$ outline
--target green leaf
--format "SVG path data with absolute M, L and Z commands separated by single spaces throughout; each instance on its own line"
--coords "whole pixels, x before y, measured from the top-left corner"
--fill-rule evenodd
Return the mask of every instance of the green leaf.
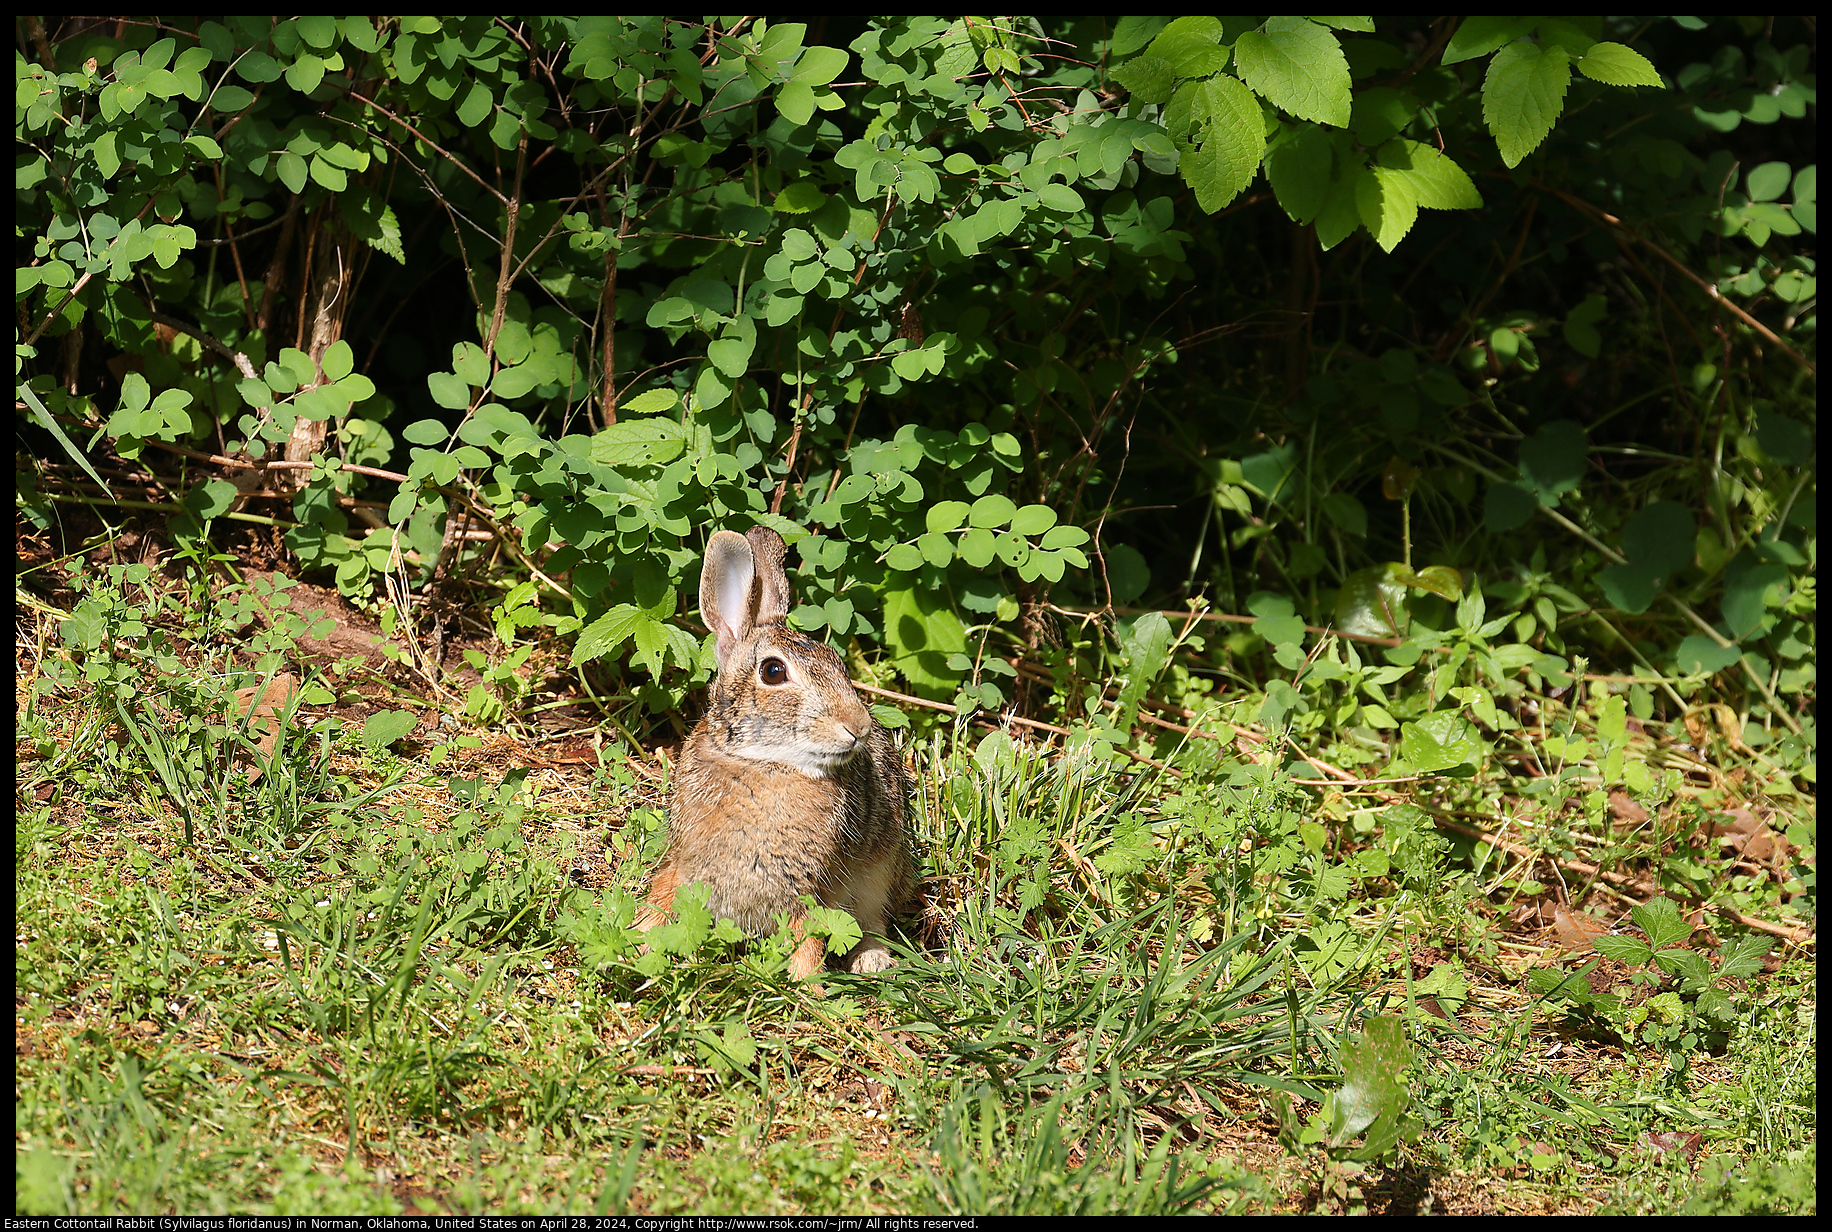
M 1025 536 L 1034 536 L 1042 534 L 1057 524 L 1058 516 L 1053 508 L 1046 505 L 1035 504 L 1018 508 L 1011 520 L 1011 525 L 1014 532 Z
M 1690 509 L 1678 502 L 1663 500 L 1654 502 L 1634 517 L 1623 530 L 1624 553 L 1630 562 L 1644 566 L 1656 574 L 1665 576 L 1691 564 L 1694 554 L 1695 519 Z
M 1114 31 L 1108 47 L 1108 55 L 1115 57 L 1125 56 L 1147 45 L 1167 24 L 1162 16 L 1120 16 L 1114 27 Z
M 1491 485 L 1485 496 L 1484 515 L 1484 527 L 1491 533 L 1498 534 L 1507 533 L 1525 524 L 1540 507 L 1538 499 L 1528 489 L 1513 483 L 1502 482 Z
M 687 436 L 681 425 L 667 419 L 650 418 L 634 420 L 622 419 L 591 438 L 591 460 L 596 463 L 616 468 L 665 464 L 680 456 L 686 450 Z
M 1135 549 L 1125 544 L 1108 545 L 1104 552 L 1107 568 L 1107 581 L 1112 590 L 1112 600 L 1121 605 L 1130 604 L 1144 594 L 1151 582 L 1150 569 L 1143 555 Z
M 456 375 L 446 372 L 428 373 L 427 382 L 434 403 L 447 409 L 458 410 L 468 409 L 471 398 L 470 386 Z
M 1683 674 L 1703 673 L 1713 674 L 1735 664 L 1742 654 L 1737 646 L 1720 646 L 1713 640 L 1701 634 L 1692 634 L 1682 640 L 1676 652 L 1675 658 L 1677 670 Z
M 1161 57 L 1146 54 L 1135 57 L 1119 67 L 1112 75 L 1113 81 L 1127 91 L 1136 101 L 1147 104 L 1162 104 L 1170 99 L 1177 78 L 1170 62 Z
M 476 127 L 491 115 L 494 104 L 494 99 L 489 88 L 480 81 L 474 81 L 455 110 L 456 119 L 467 127 Z
M 1486 55 L 1531 31 L 1535 21 L 1533 17 L 1503 16 L 1473 16 L 1463 20 L 1447 44 L 1441 58 L 1441 64 L 1449 65 Z
M 1408 584 L 1438 595 L 1453 602 L 1458 601 L 1464 593 L 1462 575 L 1455 567 L 1444 565 L 1433 565 L 1418 571 Z
M 1251 182 L 1266 147 L 1263 115 L 1253 93 L 1236 78 L 1223 75 L 1208 80 L 1187 82 L 1176 91 L 1165 114 L 1165 126 L 1179 146 L 1179 172 L 1194 191 L 1199 208 L 1212 213 L 1227 205 Z
M 302 54 L 285 71 L 286 82 L 294 89 L 303 94 L 308 94 L 317 88 L 325 74 L 325 63 L 318 55 Z
M 1503 46 L 1490 63 L 1483 87 L 1483 119 L 1497 142 L 1505 166 L 1513 168 L 1544 141 L 1560 112 L 1570 77 L 1569 57 L 1563 49 L 1555 46 L 1543 48 L 1525 40 Z
M 291 191 L 296 194 L 304 191 L 308 178 L 308 167 L 304 159 L 289 150 L 280 154 L 274 163 L 275 176 Z
M 1625 564 L 1611 564 L 1597 571 L 1597 581 L 1610 605 L 1621 611 L 1631 614 L 1639 614 L 1647 610 L 1662 588 L 1665 576 L 1648 566 L 1632 562 Z
M 1346 169 L 1341 176 L 1329 185 L 1315 219 L 1319 244 L 1326 252 L 1358 229 L 1361 224 L 1358 203 L 1358 192 L 1361 181 L 1372 176 L 1371 170 L 1358 164 Z
M 1663 82 L 1652 64 L 1644 57 L 1627 46 L 1612 42 L 1599 42 L 1592 45 L 1577 63 L 1578 70 L 1586 76 L 1603 84 L 1630 87 L 1646 86 L 1661 87 Z
M 1653 960 L 1653 951 L 1647 944 L 1636 938 L 1620 935 L 1602 935 L 1594 938 L 1591 943 L 1596 952 L 1611 960 L 1632 966 L 1642 966 Z
M 1302 17 L 1271 17 L 1260 30 L 1241 35 L 1234 48 L 1237 71 L 1252 89 L 1284 111 L 1304 119 L 1346 129 L 1351 117 L 1351 80 L 1348 65 L 1337 37 L 1328 29 Z
M 836 79 L 846 68 L 849 62 L 849 53 L 842 49 L 826 46 L 814 46 L 806 49 L 794 67 L 792 75 L 795 80 L 804 82 L 811 86 L 824 86 Z
M 438 420 L 424 419 L 413 422 L 401 430 L 402 438 L 412 444 L 430 446 L 442 445 L 449 436 L 449 429 Z
M 1579 425 L 1569 420 L 1556 420 L 1545 425 L 1521 446 L 1520 471 L 1525 485 L 1536 491 L 1542 498 L 1553 497 L 1576 488 L 1584 475 L 1587 463 L 1587 438 Z
M 326 378 L 331 381 L 338 381 L 354 372 L 354 356 L 353 349 L 347 340 L 339 339 L 326 349 L 320 361 L 320 366 Z
M 981 527 L 973 527 L 961 536 L 957 545 L 957 552 L 961 560 L 975 569 L 984 569 L 990 564 L 996 549 L 996 541 L 992 530 Z
M 1324 204 L 1331 184 L 1332 146 L 1329 136 L 1314 125 L 1304 124 L 1296 127 L 1286 139 L 1268 151 L 1264 160 L 1266 176 L 1282 208 L 1293 221 L 1306 224 L 1314 219 Z
M 1689 938 L 1694 930 L 1692 925 L 1684 919 L 1676 903 L 1671 898 L 1659 897 L 1631 909 L 1631 918 L 1647 935 L 1649 945 L 1657 951 L 1681 944 Z
M 573 649 L 571 663 L 575 668 L 613 652 L 632 636 L 638 624 L 652 619 L 641 609 L 631 604 L 622 604 L 611 609 L 580 632 Z
M 1167 64 L 1175 77 L 1182 78 L 1206 76 L 1219 71 L 1227 65 L 1228 50 L 1217 45 L 1224 31 L 1220 20 L 1213 16 L 1196 15 L 1180 17 L 1171 21 L 1147 48 L 1146 55 L 1160 60 Z
M 1321 504 L 1322 510 L 1332 523 L 1345 532 L 1359 538 L 1367 536 L 1368 520 L 1365 508 L 1359 500 L 1350 494 L 1337 492 L 1324 497 Z
M 754 333 L 752 337 L 723 337 L 710 343 L 707 350 L 708 359 L 722 374 L 733 379 L 741 378 L 748 370 L 755 342 Z
M 477 343 L 465 342 L 455 345 L 452 349 L 453 371 L 469 385 L 478 388 L 486 386 L 490 377 L 490 365 L 489 358 Z
M 1783 466 L 1803 467 L 1813 463 L 1812 430 L 1800 421 L 1767 409 L 1759 412 L 1755 434 L 1762 451 Z
M 965 630 L 957 616 L 945 604 L 940 588 L 921 582 L 919 576 L 912 576 L 909 588 L 889 590 L 884 596 L 883 633 L 893 666 L 919 693 L 933 697 L 951 694 L 963 674 L 948 666 L 950 656 L 966 652 Z
M 1391 87 L 1373 87 L 1354 96 L 1350 127 L 1359 143 L 1370 148 L 1379 146 L 1393 138 L 1412 121 L 1419 111 L 1419 101 L 1407 90 Z
M 969 524 L 975 527 L 996 528 L 1009 524 L 1016 510 L 1015 504 L 1006 496 L 994 493 L 979 498 L 972 506 L 969 515 Z
M 1427 145 L 1407 140 L 1392 140 L 1381 146 L 1377 156 L 1380 169 L 1404 181 L 1411 192 L 1418 208 L 1441 209 L 1478 209 L 1483 207 L 1483 199 L 1467 173 L 1446 155 Z
M 418 721 L 418 716 L 410 710 L 385 710 L 373 713 L 365 719 L 362 727 L 360 739 L 363 746 L 371 750 L 379 750 L 389 747 L 407 736 Z
M 1049 183 L 1044 185 L 1038 190 L 1039 200 L 1044 207 L 1058 213 L 1072 214 L 1084 212 L 1086 206 L 1080 194 L 1065 184 Z
M 45 407 L 36 394 L 26 383 L 16 383 L 16 391 L 31 408 L 30 418 L 32 422 L 51 433 L 71 459 L 77 463 L 98 487 L 107 488 L 87 458 L 70 439 Z M 140 376 L 136 372 L 128 376 Z M 125 385 L 123 391 L 125 401 Z
M 1734 639 L 1741 639 L 1753 633 L 1763 624 L 1771 605 L 1778 606 L 1788 594 L 1789 572 L 1785 565 L 1754 563 L 1754 556 L 1746 552 L 1738 555 L 1727 569 L 1720 605 L 1727 632 Z
M 1382 167 L 1374 167 L 1356 183 L 1356 203 L 1358 216 L 1383 250 L 1391 253 L 1416 222 L 1418 205 L 1410 185 L 1403 175 Z
M 1411 1060 L 1402 1020 L 1395 1016 L 1380 1016 L 1369 1019 L 1362 1034 L 1345 1039 L 1340 1049 L 1345 1082 L 1333 1100 L 1330 1143 L 1339 1147 L 1383 1118 L 1396 1121 L 1410 1105 L 1405 1076 Z
M 920 568 L 924 562 L 924 554 L 915 544 L 899 543 L 894 545 L 886 552 L 885 563 L 889 568 L 902 572 L 908 572 Z
M 633 398 L 621 402 L 618 409 L 620 415 L 649 415 L 672 411 L 679 407 L 681 399 L 679 393 L 666 387 L 646 391 Z
M 792 123 L 798 126 L 807 124 L 814 114 L 816 103 L 813 88 L 805 81 L 793 80 L 784 84 L 776 91 L 775 100 L 777 111 Z
M 956 500 L 938 501 L 926 511 L 925 520 L 926 529 L 931 532 L 943 532 L 955 530 L 966 524 L 971 507 L 968 503 Z
M 1440 711 L 1401 725 L 1400 754 L 1416 772 L 1427 773 L 1448 769 L 1478 759 L 1482 746 L 1478 729 L 1458 711 Z

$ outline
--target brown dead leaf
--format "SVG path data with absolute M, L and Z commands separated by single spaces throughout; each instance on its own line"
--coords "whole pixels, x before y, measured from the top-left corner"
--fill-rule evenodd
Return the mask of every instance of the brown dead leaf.
M 1583 953 L 1594 949 L 1594 938 L 1609 933 L 1608 926 L 1581 912 L 1572 912 L 1563 905 L 1555 907 L 1552 925 L 1554 934 L 1559 948 L 1576 953 Z
M 290 673 L 279 673 L 264 686 L 253 686 L 239 690 L 235 693 L 235 707 L 237 716 L 246 716 L 251 730 L 260 728 L 255 741 L 262 758 L 246 770 L 246 780 L 251 784 L 257 782 L 270 764 L 279 745 L 282 722 L 291 701 L 299 687 L 298 677 Z
M 1610 792 L 1608 798 L 1608 804 L 1611 813 L 1617 821 L 1635 824 L 1647 821 L 1650 815 L 1647 809 L 1622 790 L 1618 789 Z
M 1761 863 L 1768 863 L 1786 859 L 1788 844 L 1786 838 L 1774 830 L 1748 807 L 1740 806 L 1729 810 L 1724 814 L 1730 824 L 1714 823 L 1711 827 L 1711 834 L 1717 838 L 1721 846 L 1733 849 L 1746 859 Z

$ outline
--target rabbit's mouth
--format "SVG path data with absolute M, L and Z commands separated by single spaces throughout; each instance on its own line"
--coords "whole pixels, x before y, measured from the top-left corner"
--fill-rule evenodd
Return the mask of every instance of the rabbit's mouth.
M 866 748 L 868 742 L 863 735 L 854 735 L 842 726 L 831 734 L 832 744 L 812 744 L 806 736 L 784 743 L 746 741 L 729 746 L 729 751 L 748 760 L 772 763 L 795 769 L 812 778 L 830 778 L 852 761 Z

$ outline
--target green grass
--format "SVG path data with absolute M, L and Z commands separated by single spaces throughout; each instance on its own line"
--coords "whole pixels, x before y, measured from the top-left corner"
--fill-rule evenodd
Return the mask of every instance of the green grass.
M 57 633 L 58 610 L 31 611 L 37 646 L 20 661 L 16 854 L 16 1180 L 20 1213 L 1024 1213 L 1353 1210 L 1795 1213 L 1813 1211 L 1816 984 L 1800 947 L 1777 949 L 1775 970 L 1711 984 L 1734 1024 L 1713 1036 L 1703 992 L 1617 964 L 1612 1003 L 1543 995 L 1526 978 L 1531 967 L 1577 968 L 1509 914 L 1545 894 L 1546 868 L 1438 823 L 1477 811 L 1524 816 L 1492 781 L 1461 780 L 1407 800 L 1294 786 L 1316 771 L 1245 740 L 1147 748 L 1174 773 L 1104 754 L 1098 740 L 1055 751 L 974 729 L 932 728 L 910 745 L 927 904 L 895 940 L 901 964 L 887 979 L 828 974 L 823 998 L 785 978 L 786 940 L 741 947 L 711 925 L 643 958 L 623 926 L 661 841 L 661 778 L 611 747 L 600 766 L 557 765 L 494 733 L 382 737 L 325 705 L 372 713 L 413 703 L 349 674 L 305 680 L 274 760 L 252 783 L 246 768 L 259 736 L 227 700 L 274 669 L 245 661 L 189 594 L 159 596 L 156 576 L 136 573 L 82 591 L 86 624 Z M 1582 802 L 1584 763 L 1562 767 L 1578 803 L 1507 836 L 1567 860 L 1608 850 L 1611 868 L 1672 866 L 1669 886 L 1716 885 L 1720 905 L 1811 928 L 1810 848 L 1792 866 L 1805 891 L 1678 861 L 1695 820 L 1674 796 L 1649 795 L 1650 825 L 1626 834 Z M 1565 890 L 1622 916 L 1628 903 L 1595 881 Z M 1199 724 L 1253 730 L 1241 713 L 1218 710 Z

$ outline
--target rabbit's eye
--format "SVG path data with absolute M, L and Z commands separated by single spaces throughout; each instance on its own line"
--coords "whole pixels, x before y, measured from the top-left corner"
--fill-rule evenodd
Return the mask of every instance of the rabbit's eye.
M 764 683 L 771 685 L 779 685 L 785 683 L 790 676 L 786 666 L 780 659 L 770 658 L 763 661 L 759 670 L 759 674 Z

